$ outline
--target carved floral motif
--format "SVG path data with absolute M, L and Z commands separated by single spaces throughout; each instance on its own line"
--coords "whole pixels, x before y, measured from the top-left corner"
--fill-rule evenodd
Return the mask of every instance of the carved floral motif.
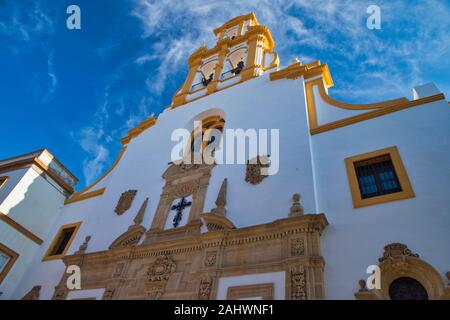
M 306 271 L 302 265 L 298 267 L 291 270 L 291 284 L 292 288 L 291 299 L 294 300 L 306 300 L 307 298 L 306 285 Z
M 291 255 L 295 256 L 299 256 L 304 255 L 304 248 L 305 250 L 304 240 L 302 239 L 295 239 L 291 241 Z

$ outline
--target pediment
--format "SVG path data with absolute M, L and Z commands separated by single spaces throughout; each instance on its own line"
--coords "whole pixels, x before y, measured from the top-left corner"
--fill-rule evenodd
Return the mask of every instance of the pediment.
M 130 227 L 127 231 L 114 240 L 112 244 L 110 245 L 109 249 L 119 248 L 126 247 L 136 246 L 139 242 L 143 234 L 145 233 L 146 229 L 142 226 L 138 225 L 140 226 L 134 226 Z

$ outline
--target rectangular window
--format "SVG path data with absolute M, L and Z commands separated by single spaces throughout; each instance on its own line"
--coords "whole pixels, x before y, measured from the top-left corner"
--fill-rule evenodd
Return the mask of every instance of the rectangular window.
M 364 199 L 402 191 L 396 172 L 389 154 L 355 162 L 354 165 L 358 179 L 361 196 Z
M 81 222 L 76 223 L 67 225 L 63 225 L 59 230 L 56 236 L 49 247 L 45 255 L 43 260 L 59 259 L 63 257 L 69 248 L 81 223 Z
M 354 208 L 361 207 L 392 201 L 415 197 L 414 193 L 408 177 L 396 147 L 392 147 L 352 157 L 345 159 L 348 177 L 353 200 Z
M 2 282 L 10 270 L 17 259 L 19 255 L 15 252 L 7 247 L 1 243 L 0 244 L 0 283 Z

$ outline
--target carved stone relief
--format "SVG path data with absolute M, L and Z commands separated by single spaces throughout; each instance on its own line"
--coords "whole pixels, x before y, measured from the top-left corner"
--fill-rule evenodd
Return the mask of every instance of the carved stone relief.
M 245 181 L 253 185 L 256 185 L 262 182 L 266 178 L 268 177 L 267 171 L 270 166 L 269 156 L 258 156 L 252 159 L 247 162 Z
M 216 299 L 220 278 L 225 277 L 273 272 L 285 272 L 287 299 L 324 299 L 323 269 L 325 264 L 320 252 L 320 235 L 327 225 L 326 217 L 322 214 L 314 215 L 306 214 L 302 216 L 282 219 L 269 223 L 243 228 L 229 228 L 225 231 L 216 231 L 192 234 L 188 237 L 181 237 L 129 247 L 114 247 L 107 251 L 91 252 L 83 256 L 83 289 L 107 288 L 104 299 Z M 257 287 L 247 288 L 236 288 L 237 297 L 251 297 L 254 292 L 265 297 L 271 297 L 268 285 L 255 291 Z M 62 258 L 65 265 L 77 264 L 80 259 L 80 255 L 69 255 Z M 67 292 L 63 276 L 57 289 L 63 299 Z M 304 239 L 302 256 L 293 256 L 291 251 L 300 252 L 301 246 L 297 246 L 297 239 Z M 178 232 L 176 228 L 164 231 L 170 234 Z M 310 273 L 314 276 L 310 284 L 307 277 Z M 206 213 L 211 216 L 225 218 L 221 215 Z
M 294 256 L 300 256 L 304 255 L 305 246 L 304 241 L 304 239 L 294 239 L 292 240 L 291 241 L 291 255 Z
M 307 298 L 306 283 L 306 271 L 304 267 L 302 266 L 297 266 L 291 270 L 291 291 L 292 289 L 291 298 L 293 300 L 306 300 Z
M 130 208 L 135 197 L 137 192 L 137 190 L 129 190 L 123 193 L 122 193 L 116 206 L 114 211 L 119 215 L 121 215 L 127 211 Z
M 215 252 L 207 252 L 206 255 L 204 263 L 205 266 L 214 266 L 216 263 L 217 253 Z
M 211 289 L 213 281 L 212 277 L 207 276 L 203 276 L 200 282 L 198 298 L 200 300 L 208 300 L 210 299 Z

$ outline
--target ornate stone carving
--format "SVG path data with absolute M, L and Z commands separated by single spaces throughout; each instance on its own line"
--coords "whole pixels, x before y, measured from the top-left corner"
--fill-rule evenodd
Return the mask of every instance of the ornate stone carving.
M 399 243 L 392 243 L 385 246 L 383 255 L 380 259 L 379 257 L 379 262 L 382 262 L 388 259 L 400 258 L 405 257 L 410 257 L 419 258 L 419 254 L 414 254 L 407 246 L 407 245 Z
M 204 263 L 205 266 L 214 266 L 216 263 L 217 257 L 217 253 L 215 252 L 207 252 L 206 255 Z
M 209 300 L 210 298 L 211 290 L 213 281 L 212 277 L 206 276 L 204 276 L 201 280 L 199 288 L 198 300 Z
M 176 265 L 167 255 L 163 255 L 158 257 L 154 263 L 149 267 L 147 274 L 148 278 L 148 282 L 157 282 L 168 281 L 169 277 L 176 269 Z
M 270 166 L 269 156 L 258 156 L 248 161 L 247 160 L 246 174 L 245 181 L 251 184 L 256 185 L 262 182 L 268 175 L 268 169 Z
M 135 197 L 137 192 L 137 190 L 129 190 L 123 193 L 122 193 L 116 206 L 114 211 L 119 215 L 121 215 L 127 211 L 130 208 Z
M 89 235 L 85 237 L 85 241 L 80 246 L 78 250 L 78 251 L 75 252 L 75 254 L 83 254 L 85 253 L 88 246 L 89 240 L 90 242 L 91 236 Z
M 291 270 L 291 291 L 292 289 L 291 298 L 293 300 L 306 300 L 307 298 L 306 285 L 306 271 L 303 266 L 299 266 Z
M 39 300 L 40 293 L 41 287 L 40 285 L 36 285 L 38 286 L 34 286 L 27 294 L 25 294 L 21 300 Z
M 300 203 L 301 195 L 296 193 L 296 194 L 293 195 L 292 198 L 293 203 L 290 209 L 289 217 L 293 217 L 300 216 L 304 214 L 304 209 L 302 205 Z
M 226 205 L 227 185 L 227 179 L 226 177 L 223 181 L 216 200 L 215 205 L 216 203 L 216 208 L 212 209 L 211 212 L 212 213 L 223 215 L 225 216 L 226 214 Z
M 302 239 L 295 239 L 291 240 L 291 255 L 296 256 L 300 256 L 304 255 L 305 246 L 304 244 L 304 240 Z
M 176 265 L 167 255 L 163 255 L 158 257 L 154 263 L 149 267 L 147 274 L 148 278 L 147 279 L 146 291 L 147 299 L 159 300 L 165 292 L 165 288 L 171 274 L 175 273 Z
M 136 246 L 123 247 L 106 251 L 92 252 L 83 256 L 82 289 L 115 288 L 113 299 L 199 299 L 201 276 L 211 276 L 212 284 L 209 299 L 215 298 L 216 286 L 218 278 L 272 272 L 286 272 L 285 283 L 280 284 L 287 293 L 286 298 L 299 297 L 310 299 L 324 299 L 325 290 L 323 280 L 324 262 L 320 250 L 320 236 L 328 224 L 324 214 L 313 215 L 307 214 L 301 217 L 280 219 L 273 222 L 242 228 L 230 228 L 220 231 L 198 233 L 181 239 L 174 237 L 164 241 Z M 291 241 L 295 239 L 304 239 L 304 256 L 291 256 Z M 66 266 L 80 263 L 80 255 L 66 255 L 62 261 Z M 265 297 L 262 292 L 253 288 L 251 292 L 239 290 L 240 295 L 235 298 L 260 296 Z M 305 261 L 304 285 L 296 278 L 297 267 Z M 68 292 L 66 285 L 66 276 L 62 275 L 59 287 L 61 293 Z M 207 213 L 203 215 L 226 220 L 222 215 Z M 208 290 L 207 281 L 203 281 L 202 297 Z M 217 291 L 221 298 L 226 299 L 226 291 Z M 165 230 L 169 235 L 172 230 Z M 292 281 L 291 272 L 294 276 Z

